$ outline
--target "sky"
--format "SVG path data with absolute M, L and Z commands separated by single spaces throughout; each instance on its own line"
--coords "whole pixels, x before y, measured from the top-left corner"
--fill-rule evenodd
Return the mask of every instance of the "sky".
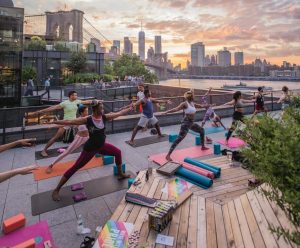
M 123 36 L 129 36 L 133 43 L 133 49 L 137 54 L 138 48 L 138 33 L 141 28 L 141 20 L 146 36 L 146 51 L 150 46 L 154 46 L 154 35 L 162 35 L 162 52 L 167 52 L 174 65 L 181 63 L 184 68 L 190 57 L 190 44 L 201 41 L 205 44 L 205 53 L 211 55 L 226 47 L 233 53 L 237 51 L 244 51 L 245 63 L 250 63 L 256 58 L 265 59 L 271 63 L 281 65 L 284 60 L 300 65 L 300 0 L 103 0 L 99 1 L 95 0 L 14 0 L 15 7 L 24 7 L 27 15 L 41 14 L 47 11 L 78 9 L 84 11 L 86 18 L 110 40 L 116 39 L 123 41 Z

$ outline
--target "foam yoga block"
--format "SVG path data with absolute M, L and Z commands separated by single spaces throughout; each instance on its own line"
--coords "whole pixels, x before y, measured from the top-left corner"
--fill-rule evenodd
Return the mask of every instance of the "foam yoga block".
M 7 234 L 16 230 L 17 229 L 21 228 L 21 227 L 25 226 L 26 220 L 25 215 L 21 213 L 17 215 L 12 217 L 5 220 L 4 220 L 2 229 L 5 234 Z
M 113 164 L 114 162 L 114 156 L 107 156 L 105 155 L 103 159 L 103 163 L 104 165 Z
M 207 170 L 190 164 L 185 162 L 182 163 L 182 167 L 183 167 L 189 170 L 199 174 L 205 176 L 209 178 L 214 179 L 214 177 L 215 177 L 213 172 Z
M 221 169 L 217 167 L 201 162 L 190 158 L 185 158 L 183 161 L 196 166 L 210 171 L 214 173 L 214 175 L 216 178 L 220 177 Z
M 135 178 L 129 178 L 128 181 L 128 187 L 129 189 L 134 182 L 135 180 Z
M 213 148 L 214 146 L 214 154 L 217 155 L 221 154 L 221 145 L 219 144 L 214 144 Z
M 197 146 L 201 144 L 200 136 L 196 136 L 195 139 L 195 143 Z
M 113 169 L 114 175 L 118 175 L 118 170 L 116 165 L 114 165 Z M 125 164 L 122 164 L 122 171 L 124 174 L 126 169 L 124 168 L 126 168 Z
M 33 248 L 37 247 L 35 245 L 35 240 L 33 239 L 29 239 L 31 240 L 28 240 L 24 242 L 12 247 L 13 248 Z
M 177 139 L 178 135 L 174 133 L 170 133 L 172 134 L 169 134 L 169 142 L 173 143 L 176 139 Z
M 194 172 L 182 167 L 178 169 L 175 174 L 180 177 L 189 182 L 203 188 L 208 188 L 213 184 L 213 180 L 207 177 L 206 177 Z

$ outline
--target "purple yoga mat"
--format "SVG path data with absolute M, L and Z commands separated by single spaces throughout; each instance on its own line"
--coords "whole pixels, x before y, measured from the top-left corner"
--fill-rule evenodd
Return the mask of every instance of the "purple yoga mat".
M 0 247 L 11 247 L 21 243 L 30 239 L 35 239 L 36 244 L 36 248 L 44 248 L 44 242 L 48 240 L 50 241 L 53 248 L 55 248 L 51 234 L 49 230 L 48 224 L 47 221 L 43 221 L 38 223 L 15 231 L 11 233 L 0 238 Z
M 231 137 L 228 142 L 228 144 L 227 146 L 225 140 L 222 140 L 216 141 L 221 144 L 229 147 L 230 148 L 238 148 L 246 145 L 246 143 L 242 140 L 238 138 L 232 137 Z

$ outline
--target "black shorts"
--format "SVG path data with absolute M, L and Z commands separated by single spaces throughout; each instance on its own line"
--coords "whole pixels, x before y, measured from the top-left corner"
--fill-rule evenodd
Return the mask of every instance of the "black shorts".
M 243 113 L 236 111 L 233 113 L 233 120 L 236 121 L 242 121 L 244 117 Z

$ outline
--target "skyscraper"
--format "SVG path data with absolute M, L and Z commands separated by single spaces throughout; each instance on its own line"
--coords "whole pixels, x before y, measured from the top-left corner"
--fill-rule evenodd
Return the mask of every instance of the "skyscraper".
M 198 42 L 191 45 L 191 64 L 192 66 L 203 67 L 205 66 L 205 47 L 203 43 L 202 42 Z
M 217 56 L 213 55 L 211 57 L 211 65 L 216 65 L 216 57 Z
M 162 53 L 162 49 L 161 36 L 155 36 L 155 54 L 160 54 Z
M 133 45 L 131 41 L 130 42 L 129 37 L 124 37 L 124 54 L 132 55 L 133 49 Z
M 226 49 L 228 48 L 224 47 L 224 50 L 218 51 L 217 60 L 219 66 L 223 67 L 227 67 L 231 65 L 231 53 Z
M 139 33 L 138 46 L 138 55 L 139 55 L 141 60 L 145 60 L 145 32 L 141 30 Z
M 243 52 L 235 52 L 234 55 L 234 64 L 237 65 L 244 65 L 244 59 Z
M 155 59 L 154 58 L 155 55 L 153 47 L 150 47 L 147 52 L 147 59 L 150 63 L 151 62 Z
M 120 51 L 121 45 L 119 44 L 121 44 L 120 40 L 113 40 L 113 46 L 116 47 L 117 47 L 118 51 L 117 50 L 117 54 L 120 54 L 121 49 Z

